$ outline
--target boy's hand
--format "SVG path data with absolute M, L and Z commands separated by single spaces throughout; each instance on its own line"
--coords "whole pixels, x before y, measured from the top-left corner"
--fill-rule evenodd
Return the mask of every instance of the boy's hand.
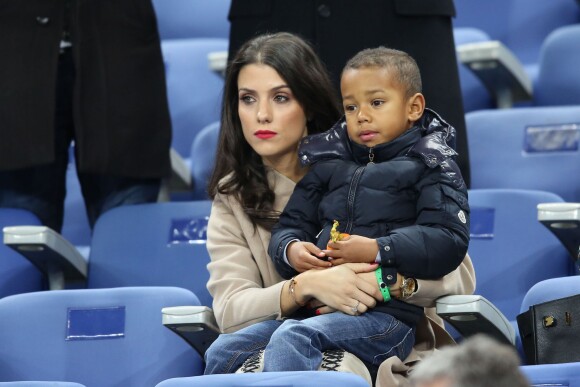
M 329 241 L 328 247 L 332 249 L 327 250 L 323 250 L 323 252 L 331 261 L 333 265 L 339 265 L 345 263 L 351 263 L 362 262 L 371 263 L 375 261 L 379 249 L 377 241 L 374 239 L 356 235 L 352 235 L 340 241 L 336 242 Z
M 300 273 L 312 269 L 321 269 L 329 267 L 333 265 L 329 262 L 322 260 L 325 256 L 324 252 L 315 245 L 309 242 L 296 241 L 289 244 L 286 253 L 289 262 L 294 269 Z

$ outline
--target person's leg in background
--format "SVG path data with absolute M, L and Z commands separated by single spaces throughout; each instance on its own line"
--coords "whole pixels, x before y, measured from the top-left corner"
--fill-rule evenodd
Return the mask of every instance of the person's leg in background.
M 73 124 L 72 111 L 72 94 L 74 75 L 71 50 L 66 50 L 59 56 L 56 105 L 55 109 L 55 135 L 54 144 L 55 160 L 49 164 L 9 171 L 0 171 L 0 207 L 17 208 L 28 210 L 35 214 L 43 224 L 58 232 L 62 229 L 64 209 L 64 201 L 66 194 L 66 171 L 68 163 L 69 146 L 71 141 Z
M 93 228 L 99 216 L 111 209 L 119 206 L 137 204 L 157 202 L 161 186 L 162 179 L 148 178 L 134 178 L 78 172 L 78 176 L 86 207 L 90 226 Z

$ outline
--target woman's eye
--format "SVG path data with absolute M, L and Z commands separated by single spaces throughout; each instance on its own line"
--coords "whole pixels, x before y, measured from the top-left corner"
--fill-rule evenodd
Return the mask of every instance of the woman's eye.
M 279 103 L 283 103 L 289 100 L 289 98 L 287 96 L 283 95 L 277 95 L 274 97 L 274 101 Z
M 249 95 L 244 95 L 240 97 L 240 101 L 241 101 L 245 104 L 250 104 L 256 100 L 251 96 Z

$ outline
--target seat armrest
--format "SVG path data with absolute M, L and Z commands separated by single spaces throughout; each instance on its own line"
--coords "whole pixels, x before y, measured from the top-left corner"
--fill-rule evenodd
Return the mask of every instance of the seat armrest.
M 556 236 L 570 253 L 571 257 L 576 264 L 580 266 L 580 203 L 556 202 L 558 203 L 541 203 L 537 205 L 538 213 L 538 220 Z
M 171 148 L 170 151 L 171 173 L 168 183 L 168 188 L 169 192 L 182 191 L 190 191 L 192 188 L 192 180 L 190 168 L 188 164 L 185 160 L 175 149 Z
M 50 290 L 64 289 L 66 285 L 71 285 L 85 282 L 87 277 L 87 261 L 73 245 L 57 232 L 46 226 L 12 226 L 3 228 L 3 239 L 5 244 L 25 257 L 30 261 L 43 273 L 47 276 Z
M 162 309 L 162 324 L 177 334 L 190 344 L 200 355 L 203 358 L 207 349 L 219 335 L 220 332 L 212 309 L 206 306 L 178 306 L 174 307 L 167 307 Z
M 504 343 L 515 345 L 515 333 L 513 328 L 509 321 L 490 301 L 479 295 L 453 295 L 439 298 L 436 302 L 436 313 L 461 333 L 465 338 L 480 333 L 484 333 L 489 335 Z
M 210 69 L 224 77 L 226 69 L 228 56 L 228 51 L 217 51 L 215 52 L 210 52 L 208 55 L 208 64 Z
M 532 82 L 521 63 L 509 49 L 499 41 L 485 41 L 458 45 L 456 49 L 459 60 L 464 64 L 479 78 L 494 97 L 498 108 L 508 108 L 512 107 L 514 102 L 521 101 L 531 100 L 533 92 Z

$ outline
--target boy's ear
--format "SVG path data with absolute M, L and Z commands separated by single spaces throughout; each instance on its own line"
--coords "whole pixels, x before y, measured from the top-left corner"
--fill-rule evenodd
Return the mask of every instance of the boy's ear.
M 418 120 L 423 114 L 425 107 L 425 99 L 422 93 L 415 93 L 409 100 L 409 120 L 413 122 Z

